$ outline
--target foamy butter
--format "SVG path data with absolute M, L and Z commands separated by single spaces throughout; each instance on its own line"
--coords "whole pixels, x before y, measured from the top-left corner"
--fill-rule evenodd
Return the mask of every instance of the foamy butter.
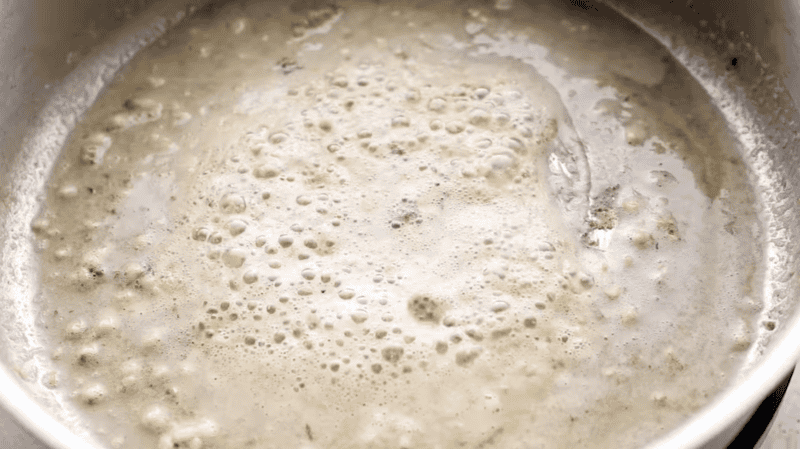
M 427 9 L 356 3 L 313 9 L 294 6 L 269 17 L 263 4 L 200 14 L 196 19 L 136 57 L 79 125 L 54 177 L 47 207 L 33 228 L 48 243 L 42 257 L 47 326 L 58 371 L 46 377 L 52 387 L 61 387 L 85 413 L 87 426 L 115 447 L 215 447 L 392 448 L 634 446 L 660 434 L 703 405 L 728 382 L 753 338 L 754 316 L 760 310 L 757 229 L 745 176 L 735 162 L 719 162 L 720 182 L 698 177 L 708 163 L 682 158 L 699 144 L 710 155 L 715 144 L 693 141 L 688 125 L 649 116 L 646 108 L 624 99 L 624 83 L 616 88 L 567 71 L 615 72 L 587 57 L 584 68 L 561 63 L 546 51 L 552 40 L 590 28 L 524 10 L 519 21 L 553 34 L 519 34 L 502 11 L 443 6 Z M 663 66 L 639 71 L 628 60 L 619 75 L 646 88 L 670 81 Z M 726 294 L 733 302 L 712 305 Z

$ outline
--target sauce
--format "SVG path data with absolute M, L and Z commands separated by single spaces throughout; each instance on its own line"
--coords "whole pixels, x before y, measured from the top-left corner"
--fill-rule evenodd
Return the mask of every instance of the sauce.
M 80 406 L 88 426 L 112 447 L 268 448 L 635 447 L 661 434 L 704 405 L 733 379 L 759 330 L 755 324 L 761 306 L 761 232 L 747 175 L 724 124 L 688 75 L 663 50 L 635 29 L 608 29 L 591 17 L 569 16 L 549 6 L 443 4 L 423 7 L 345 1 L 334 6 L 245 4 L 201 11 L 133 59 L 77 126 L 51 179 L 46 206 L 32 226 L 41 240 L 45 333 L 53 345 L 54 371 L 45 377 Z

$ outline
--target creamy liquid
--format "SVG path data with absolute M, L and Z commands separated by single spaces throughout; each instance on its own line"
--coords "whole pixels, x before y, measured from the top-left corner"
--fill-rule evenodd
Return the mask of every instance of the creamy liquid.
M 760 230 L 745 169 L 721 121 L 698 86 L 659 48 L 636 29 L 614 29 L 546 7 L 443 4 L 423 8 L 343 2 L 336 6 L 249 4 L 202 11 L 135 58 L 78 125 L 51 180 L 46 206 L 33 225 L 42 247 L 43 331 L 52 343 L 55 368 L 44 381 L 71 396 L 91 429 L 113 447 L 268 448 L 635 447 L 665 432 L 709 401 L 734 378 L 756 335 L 761 285 Z

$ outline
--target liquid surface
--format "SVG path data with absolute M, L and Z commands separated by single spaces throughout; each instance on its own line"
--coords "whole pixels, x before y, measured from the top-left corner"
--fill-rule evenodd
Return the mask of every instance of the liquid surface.
M 709 401 L 733 379 L 759 329 L 755 320 L 761 309 L 761 232 L 747 175 L 723 124 L 699 86 L 644 34 L 632 28 L 609 29 L 599 18 L 569 17 L 558 9 L 456 4 L 422 8 L 342 2 L 335 6 L 242 4 L 200 12 L 135 58 L 81 121 L 52 177 L 46 206 L 33 225 L 41 251 L 44 331 L 52 343 L 55 368 L 44 381 L 68 394 L 86 415 L 88 426 L 113 447 L 267 448 L 636 447 L 668 430 Z

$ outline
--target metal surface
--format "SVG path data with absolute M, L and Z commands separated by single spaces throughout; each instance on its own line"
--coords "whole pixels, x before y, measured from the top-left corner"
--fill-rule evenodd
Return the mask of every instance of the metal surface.
M 113 75 L 140 47 L 154 40 L 186 11 L 191 1 L 160 2 L 153 8 L 150 1 L 110 1 L 104 2 L 3 0 L 0 8 L 0 228 L 0 404 L 52 448 L 92 448 L 81 423 L 71 418 L 59 395 L 43 386 L 39 361 L 46 357 L 33 331 L 37 318 L 29 224 L 37 209 L 38 198 L 63 141 L 75 121 Z M 733 438 L 758 405 L 793 368 L 800 350 L 800 318 L 796 307 L 800 289 L 794 274 L 800 267 L 797 257 L 800 240 L 800 154 L 797 141 L 800 128 L 793 98 L 800 98 L 800 40 L 793 32 L 800 23 L 800 3 L 792 0 L 759 2 L 737 1 L 682 2 L 632 0 L 615 2 L 612 7 L 652 32 L 705 87 L 742 142 L 744 160 L 752 169 L 762 203 L 769 240 L 770 273 L 765 293 L 770 317 L 779 324 L 769 338 L 759 342 L 761 355 L 735 386 L 673 432 L 652 444 L 653 448 L 723 447 Z M 589 12 L 594 6 L 589 2 L 571 2 Z M 80 84 L 84 89 L 63 89 Z

